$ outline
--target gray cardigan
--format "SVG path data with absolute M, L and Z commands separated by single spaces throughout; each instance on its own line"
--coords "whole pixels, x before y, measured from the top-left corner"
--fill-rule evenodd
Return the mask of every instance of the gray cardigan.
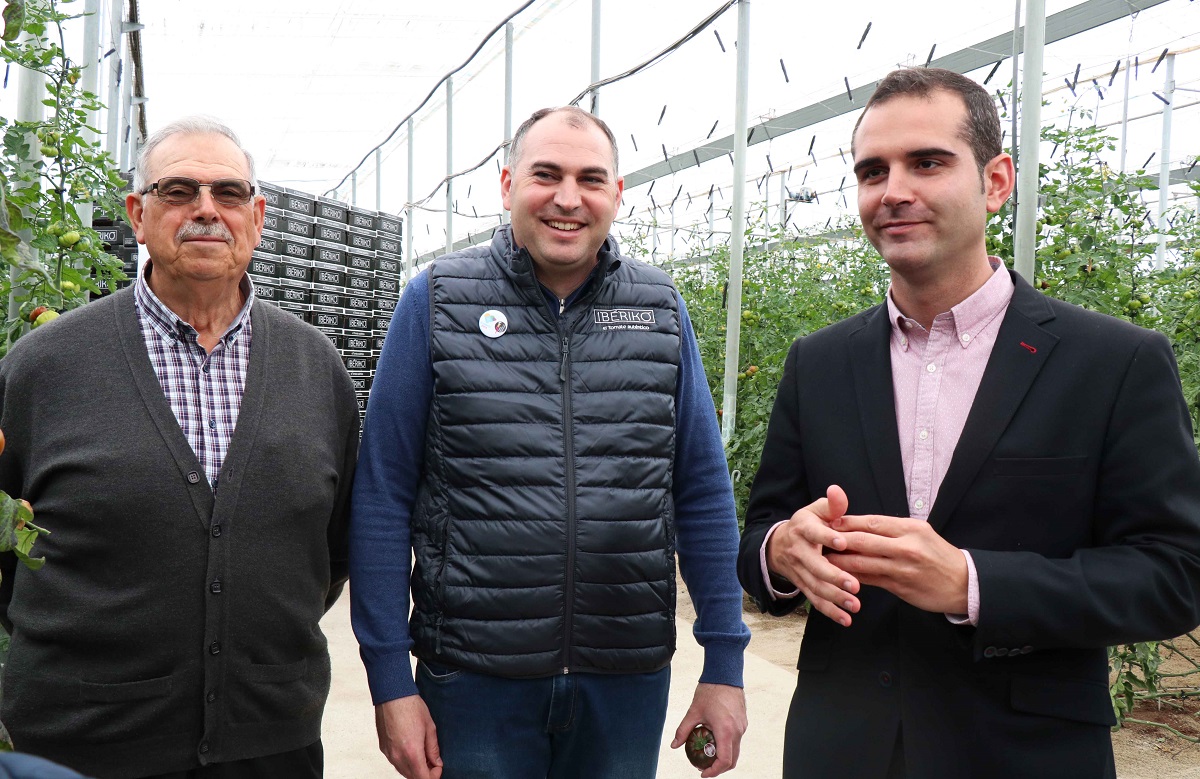
M 0 423 L 9 444 L 0 459 L 0 489 L 32 501 L 38 524 L 54 532 L 34 547 L 48 562 L 37 573 L 17 565 L 13 555 L 0 556 L 0 621 L 13 635 L 0 713 L 18 749 L 52 759 L 99 778 L 141 776 L 294 750 L 317 741 L 330 678 L 326 640 L 317 624 L 345 581 L 345 534 L 359 423 L 352 384 L 332 344 L 318 330 L 259 300 L 252 309 L 253 342 L 241 410 L 215 497 L 163 394 L 143 344 L 131 287 L 72 312 L 22 338 L 0 364 Z

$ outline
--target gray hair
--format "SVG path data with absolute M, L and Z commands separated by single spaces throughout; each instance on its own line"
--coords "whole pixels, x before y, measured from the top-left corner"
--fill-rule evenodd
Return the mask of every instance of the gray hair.
M 230 140 L 244 155 L 249 173 L 250 182 L 257 189 L 254 160 L 251 155 L 242 145 L 238 137 L 231 128 L 212 118 L 203 116 L 189 116 L 171 122 L 150 135 L 145 144 L 138 153 L 132 187 L 134 193 L 142 193 L 150 183 L 146 179 L 150 159 L 156 148 L 169 138 L 176 135 L 220 135 Z

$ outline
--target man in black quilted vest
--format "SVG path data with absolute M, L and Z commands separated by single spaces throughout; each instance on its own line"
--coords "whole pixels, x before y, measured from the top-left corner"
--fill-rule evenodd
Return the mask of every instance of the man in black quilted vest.
M 746 719 L 742 682 L 742 655 L 748 639 L 735 574 L 738 525 L 712 401 L 686 310 L 666 273 L 620 255 L 608 232 L 622 198 L 615 140 L 604 122 L 577 108 L 539 110 L 517 130 L 500 186 L 513 223 L 497 230 L 491 244 L 444 256 L 410 282 L 395 313 L 372 387 L 352 511 L 351 549 L 353 617 L 376 710 L 381 749 L 400 773 L 412 779 L 654 778 L 663 730 L 675 636 L 676 556 L 698 614 L 693 633 L 706 654 L 692 706 L 674 733 L 675 748 L 701 722 L 716 735 L 716 762 L 700 774 L 713 777 L 735 766 Z M 414 680 L 409 653 L 420 659 Z

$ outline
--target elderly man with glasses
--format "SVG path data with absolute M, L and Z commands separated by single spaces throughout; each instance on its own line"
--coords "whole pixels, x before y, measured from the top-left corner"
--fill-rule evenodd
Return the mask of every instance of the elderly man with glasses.
M 150 256 L 133 286 L 78 309 L 20 339 L 0 365 L 0 423 L 10 443 L 0 458 L 0 489 L 29 498 L 50 535 L 38 544 L 47 562 L 37 573 L 1 558 L 0 620 L 13 636 L 4 677 L 2 715 L 18 749 L 46 757 L 98 778 L 303 779 L 322 776 L 320 721 L 330 682 L 329 656 L 318 623 L 346 578 L 345 520 L 360 426 L 352 384 L 332 344 L 320 332 L 255 297 L 246 270 L 262 230 L 265 202 L 256 192 L 252 159 L 229 129 L 211 120 L 186 118 L 152 135 L 141 154 L 127 208 L 130 222 Z

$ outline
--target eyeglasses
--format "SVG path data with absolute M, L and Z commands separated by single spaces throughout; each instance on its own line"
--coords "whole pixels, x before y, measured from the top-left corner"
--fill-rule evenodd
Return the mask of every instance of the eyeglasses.
M 208 187 L 212 197 L 216 202 L 226 206 L 236 206 L 248 204 L 255 194 L 255 188 L 249 181 L 238 179 L 227 179 L 217 180 L 210 183 L 202 183 L 188 177 L 168 177 L 161 179 L 142 191 L 143 195 L 152 192 L 162 201 L 173 206 L 186 205 L 194 202 L 199 198 L 201 187 Z

